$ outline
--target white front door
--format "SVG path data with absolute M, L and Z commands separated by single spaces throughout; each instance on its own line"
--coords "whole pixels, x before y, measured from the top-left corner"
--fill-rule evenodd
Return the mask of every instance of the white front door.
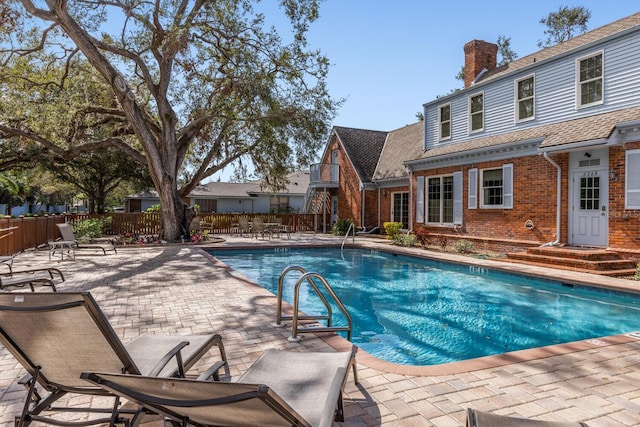
M 608 155 L 594 149 L 594 152 L 587 152 L 581 156 L 576 156 L 571 173 L 571 190 L 570 207 L 571 217 L 569 243 L 576 245 L 595 246 L 607 246 L 608 234 Z

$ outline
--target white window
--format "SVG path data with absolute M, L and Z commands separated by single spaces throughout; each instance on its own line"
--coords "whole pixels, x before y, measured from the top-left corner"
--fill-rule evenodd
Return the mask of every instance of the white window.
M 456 172 L 452 175 L 427 177 L 427 204 L 426 223 L 435 224 L 462 224 L 462 172 Z
M 425 176 L 418 176 L 416 179 L 417 188 L 416 191 L 416 223 L 424 223 L 424 215 L 425 209 L 424 211 L 425 195 Z
M 451 138 L 451 108 L 450 103 L 439 107 L 439 115 L 438 119 L 439 123 L 439 140 L 446 140 Z
M 513 176 L 513 164 L 507 164 L 499 168 L 487 169 L 481 170 L 480 179 L 481 187 L 480 191 L 482 208 L 513 208 L 513 192 L 512 188 Z
M 630 150 L 626 152 L 625 173 L 625 209 L 640 209 L 640 150 Z
M 475 132 L 483 130 L 484 126 L 484 110 L 483 93 L 479 93 L 469 97 L 469 112 L 470 132 Z
M 581 58 L 576 61 L 577 107 L 583 107 L 603 103 L 603 51 L 591 56 Z
M 519 122 L 533 119 L 535 114 L 535 80 L 533 75 L 515 81 L 516 105 L 516 121 Z

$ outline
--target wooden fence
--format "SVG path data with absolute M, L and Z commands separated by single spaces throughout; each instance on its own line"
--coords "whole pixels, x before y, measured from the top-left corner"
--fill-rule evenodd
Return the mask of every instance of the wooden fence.
M 54 224 L 67 222 L 77 224 L 88 219 L 106 219 L 105 224 L 104 234 L 110 236 L 116 236 L 128 233 L 139 235 L 158 235 L 160 230 L 161 218 L 159 213 L 110 213 L 99 215 L 81 214 L 25 217 L 0 219 L 0 256 L 13 254 L 42 245 L 61 237 L 58 229 Z M 239 216 L 247 216 L 251 218 L 257 216 L 263 217 L 266 222 L 271 222 L 275 218 L 281 218 L 283 224 L 291 225 L 292 232 L 315 231 L 314 214 L 205 214 L 201 216 L 203 221 L 212 225 L 211 232 L 215 234 L 227 234 L 231 233 L 232 224 L 237 223 Z

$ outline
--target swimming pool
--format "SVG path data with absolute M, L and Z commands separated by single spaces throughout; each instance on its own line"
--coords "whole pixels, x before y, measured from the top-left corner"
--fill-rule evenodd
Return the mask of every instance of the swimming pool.
M 538 279 L 470 266 L 443 262 L 367 249 L 340 249 L 334 248 L 287 248 L 248 250 L 210 250 L 212 255 L 275 294 L 279 275 L 287 267 L 295 264 L 324 276 L 348 309 L 354 323 L 353 342 L 367 352 L 389 362 L 411 365 L 432 365 L 525 349 L 625 333 L 640 330 L 640 296 Z M 325 310 L 306 283 L 301 290 L 300 308 L 308 314 L 319 314 Z M 296 273 L 289 273 L 285 282 L 284 300 L 293 302 L 293 287 L 300 275 Z M 344 320 L 334 309 L 334 324 L 345 324 Z

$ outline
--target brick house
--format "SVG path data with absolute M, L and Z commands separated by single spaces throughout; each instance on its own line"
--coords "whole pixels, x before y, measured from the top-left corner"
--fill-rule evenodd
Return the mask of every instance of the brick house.
M 640 250 L 640 12 L 501 66 L 496 68 L 497 45 L 475 39 L 465 45 L 465 88 L 424 104 L 424 146 L 420 155 L 403 163 L 409 170 L 413 185 L 410 218 L 411 228 L 425 227 L 431 232 L 455 238 L 464 238 L 502 249 L 519 249 L 531 246 L 564 244 L 608 248 L 622 252 Z
M 323 154 L 320 164 L 311 165 L 307 213 L 315 213 L 316 219 L 315 229 L 324 232 L 330 232 L 332 226 L 340 219 L 351 219 L 360 230 L 378 226 L 377 209 L 378 205 L 376 185 L 372 181 L 376 166 L 388 132 L 334 126 Z

